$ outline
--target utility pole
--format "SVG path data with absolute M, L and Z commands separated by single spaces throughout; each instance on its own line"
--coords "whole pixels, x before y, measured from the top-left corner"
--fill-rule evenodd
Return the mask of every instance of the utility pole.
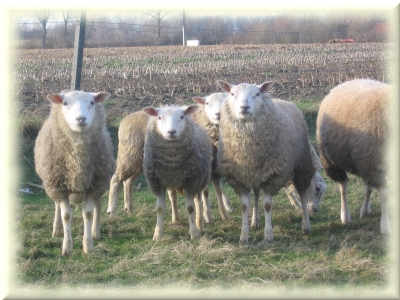
M 86 15 L 86 11 L 82 10 L 80 15 L 80 19 L 79 23 L 76 27 L 75 34 L 74 48 L 73 61 L 72 73 L 71 86 L 72 91 L 76 90 L 80 90 L 81 82 L 81 76 L 83 56 L 84 43 L 85 37 Z
M 186 46 L 186 41 L 185 30 L 186 24 L 185 13 L 185 9 L 183 9 L 183 23 L 182 21 L 183 26 L 182 31 L 183 29 L 183 46 Z

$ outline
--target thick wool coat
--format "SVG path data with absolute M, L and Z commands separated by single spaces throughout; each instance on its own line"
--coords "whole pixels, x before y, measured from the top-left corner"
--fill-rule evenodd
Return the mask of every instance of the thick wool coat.
M 110 136 L 105 126 L 104 107 L 100 104 L 95 104 L 96 113 L 92 125 L 87 131 L 79 133 L 71 130 L 62 114 L 62 105 L 52 103 L 52 107 L 49 118 L 45 121 L 37 137 L 34 151 L 36 172 L 42 180 L 47 195 L 57 203 L 73 194 L 82 194 L 95 199 L 102 196 L 105 191 L 108 187 L 110 176 L 115 166 Z

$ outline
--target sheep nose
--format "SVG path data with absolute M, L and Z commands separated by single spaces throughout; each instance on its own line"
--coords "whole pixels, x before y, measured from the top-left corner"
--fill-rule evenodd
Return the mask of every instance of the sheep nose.
M 249 108 L 249 106 L 240 106 L 240 108 L 244 111 L 248 110 Z
M 170 130 L 167 132 L 171 135 L 169 136 L 173 136 L 176 132 L 176 130 Z
M 220 120 L 220 113 L 215 113 L 215 114 L 218 120 L 219 118 Z
M 80 117 L 75 119 L 80 123 L 84 123 L 86 119 L 86 117 Z

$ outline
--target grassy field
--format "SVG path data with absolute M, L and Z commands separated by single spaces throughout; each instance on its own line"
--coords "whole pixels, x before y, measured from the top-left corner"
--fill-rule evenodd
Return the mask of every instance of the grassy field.
M 54 202 L 45 195 L 43 190 L 29 187 L 34 194 L 18 193 L 12 201 L 17 203 L 15 211 L 17 244 L 15 251 L 15 273 L 13 278 L 16 290 L 29 295 L 44 296 L 42 289 L 57 298 L 64 289 L 83 292 L 72 296 L 84 296 L 86 288 L 100 291 L 100 296 L 116 296 L 139 297 L 177 297 L 189 291 L 199 298 L 212 296 L 223 297 L 264 297 L 271 295 L 302 298 L 311 292 L 324 292 L 323 296 L 334 298 L 341 295 L 352 295 L 356 297 L 382 295 L 390 285 L 391 269 L 394 262 L 388 247 L 388 240 L 380 234 L 380 205 L 378 194 L 374 190 L 371 204 L 372 214 L 366 219 L 359 220 L 359 212 L 364 196 L 364 185 L 358 177 L 350 176 L 348 192 L 352 224 L 342 225 L 340 219 L 340 199 L 338 187 L 321 172 L 328 185 L 320 210 L 310 215 L 311 234 L 305 236 L 301 232 L 302 212 L 291 205 L 283 190 L 274 198 L 272 218 L 275 241 L 267 245 L 263 243 L 264 212 L 260 209 L 262 229 L 251 232 L 249 245 L 239 246 L 241 220 L 240 201 L 228 184 L 223 185 L 235 209 L 228 221 L 222 221 L 218 213 L 214 189 L 210 184 L 210 193 L 214 222 L 201 228 L 201 239 L 191 240 L 183 199 L 178 203 L 181 223 L 177 225 L 171 224 L 170 204 L 167 199 L 164 238 L 154 243 L 152 239 L 156 222 L 155 196 L 151 193 L 143 176 L 136 179 L 134 194 L 134 215 L 128 215 L 123 212 L 123 195 L 121 190 L 116 216 L 110 218 L 106 212 L 108 194 L 104 194 L 101 221 L 101 239 L 94 242 L 95 252 L 86 256 L 82 250 L 83 220 L 80 207 L 73 211 L 72 231 L 74 251 L 70 257 L 61 257 L 62 238 L 51 238 L 54 209 Z M 20 168 L 20 188 L 27 187 L 26 182 L 41 183 L 34 170 L 33 153 L 34 141 L 43 118 L 32 119 L 21 113 L 18 119 L 19 131 L 14 134 L 19 142 L 18 161 Z M 315 121 L 320 102 L 302 97 L 291 97 L 304 113 L 308 124 L 311 140 L 315 142 Z M 118 121 L 108 119 L 108 125 L 114 141 L 116 155 Z M 106 109 L 112 108 L 112 101 Z
M 61 257 L 61 238 L 51 238 L 54 204 L 42 190 L 33 188 L 34 194 L 20 194 L 18 198 L 17 231 L 21 242 L 17 250 L 17 281 L 24 287 L 44 288 L 51 290 L 66 287 L 100 286 L 148 289 L 165 288 L 221 289 L 228 292 L 235 288 L 242 290 L 269 287 L 289 291 L 293 288 L 317 288 L 328 287 L 338 289 L 366 288 L 377 291 L 383 290 L 388 286 L 390 261 L 385 238 L 379 234 L 380 206 L 377 193 L 373 194 L 372 207 L 373 213 L 368 219 L 359 220 L 358 211 L 362 203 L 364 188 L 360 178 L 350 177 L 349 193 L 351 217 L 354 222 L 350 225 L 342 225 L 340 221 L 340 200 L 337 186 L 326 177 L 328 187 L 320 210 L 310 216 L 312 231 L 310 235 L 302 235 L 301 230 L 301 211 L 291 206 L 283 190 L 274 198 L 273 219 L 275 242 L 268 245 L 262 243 L 263 229 L 251 232 L 249 246 L 238 246 L 241 219 L 240 200 L 229 186 L 224 186 L 236 209 L 225 223 L 218 216 L 216 197 L 210 184 L 215 222 L 204 226 L 201 239 L 191 240 L 188 231 L 188 223 L 184 207 L 184 200 L 180 201 L 181 225 L 171 225 L 170 205 L 168 201 L 163 241 L 156 242 L 152 240 L 156 219 L 155 200 L 142 175 L 135 183 L 136 188 L 141 181 L 141 188 L 134 191 L 134 215 L 126 215 L 123 211 L 122 191 L 116 217 L 106 215 L 107 195 L 103 197 L 101 240 L 95 242 L 95 254 L 83 255 L 82 248 L 83 222 L 80 207 L 74 211 L 73 224 L 74 253 L 70 258 Z M 25 149 L 27 158 L 23 174 L 26 180 L 37 182 L 32 165 L 32 149 Z M 261 210 L 261 224 L 263 224 L 263 211 Z M 310 125 L 316 120 L 308 119 Z M 317 114 L 308 113 L 312 118 Z

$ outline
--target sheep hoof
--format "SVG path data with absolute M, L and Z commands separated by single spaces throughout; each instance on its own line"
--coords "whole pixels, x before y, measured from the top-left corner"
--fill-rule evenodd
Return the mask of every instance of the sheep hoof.
M 255 223 L 257 224 L 252 224 L 251 227 L 252 230 L 259 230 L 260 228 L 260 227 L 259 223 Z
M 84 248 L 83 251 L 85 254 L 89 254 L 94 252 L 94 247 L 90 247 L 88 248 Z
M 274 242 L 274 239 L 272 238 L 264 238 L 263 241 L 265 244 L 269 244 Z
M 389 236 L 391 235 L 391 230 L 392 229 L 388 228 L 387 229 L 381 228 L 381 234 L 388 237 Z
M 58 238 L 63 237 L 63 232 L 62 231 L 60 232 L 53 232 L 52 237 L 54 238 Z
M 72 253 L 72 249 L 62 249 L 62 256 L 70 256 Z
M 226 208 L 227 212 L 232 213 L 230 212 L 234 212 L 234 208 L 230 206 L 231 207 L 228 207 Z
M 312 231 L 308 228 L 306 228 L 302 230 L 303 234 L 310 234 L 311 232 Z
M 161 230 L 157 230 L 156 228 L 153 238 L 154 241 L 161 240 L 162 236 L 163 236 L 163 232 Z
M 197 228 L 194 230 L 192 230 L 188 233 L 190 233 L 191 239 L 195 239 L 200 238 L 200 232 Z
M 239 244 L 240 245 L 245 245 L 249 244 L 248 240 L 242 239 L 240 239 Z
M 372 211 L 370 210 L 367 211 L 361 210 L 360 215 L 360 219 L 361 219 L 365 218 L 369 216 L 369 213 L 370 215 Z
M 214 223 L 214 218 L 213 217 L 209 218 L 207 218 L 205 217 L 204 219 L 207 224 L 211 224 Z

